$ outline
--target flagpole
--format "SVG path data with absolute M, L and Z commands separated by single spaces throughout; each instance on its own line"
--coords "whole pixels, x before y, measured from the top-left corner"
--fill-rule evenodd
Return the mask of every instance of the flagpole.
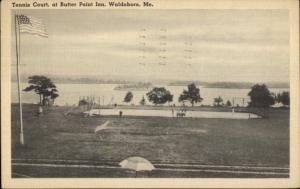
M 17 62 L 16 69 L 17 73 L 18 89 L 19 106 L 20 114 L 20 144 L 23 145 L 24 145 L 24 141 L 23 124 L 22 105 L 21 93 L 20 82 L 20 72 L 19 68 L 20 62 L 20 31 L 18 25 L 19 25 L 18 22 L 17 15 L 15 15 L 15 27 L 16 45 L 16 54 Z M 19 37 L 19 41 L 18 39 Z

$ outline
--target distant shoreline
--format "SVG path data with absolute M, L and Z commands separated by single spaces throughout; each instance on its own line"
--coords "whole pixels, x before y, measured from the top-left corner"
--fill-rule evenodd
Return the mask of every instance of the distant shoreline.
M 211 82 L 191 81 L 176 81 L 172 82 L 163 82 L 162 84 L 166 86 L 166 87 L 171 86 L 181 86 L 185 87 L 190 84 L 193 83 L 204 88 L 208 88 L 231 89 L 251 89 L 252 86 L 258 83 L 259 84 L 266 84 L 268 88 L 289 89 L 290 87 L 289 83 L 283 82 L 259 82 L 255 83 L 245 82 Z M 67 80 L 63 80 L 55 79 L 54 77 L 53 82 L 56 84 L 108 84 L 119 85 L 114 89 L 117 90 L 134 90 L 136 89 L 141 90 L 146 90 L 156 85 L 158 84 L 156 83 L 144 82 L 137 81 L 137 82 L 132 81 L 120 80 L 87 80 L 75 79 Z M 23 79 L 21 83 L 26 83 L 27 79 Z M 17 81 L 13 80 L 10 81 L 13 83 L 17 83 Z
M 258 83 L 240 82 L 197 82 L 196 80 L 195 84 L 203 87 L 204 88 L 211 88 L 228 89 L 251 89 L 251 87 Z M 289 83 L 271 82 L 267 83 L 269 82 L 263 83 L 264 82 L 258 84 L 266 84 L 268 88 L 277 88 L 288 89 L 290 88 Z M 177 82 L 179 83 L 173 82 L 175 83 L 170 83 L 169 86 L 186 86 L 190 83 L 186 82 Z
M 203 88 L 207 88 L 230 89 L 251 89 L 252 86 L 256 84 L 254 82 L 253 84 L 244 86 L 243 85 L 225 86 L 221 85 L 209 84 L 204 85 L 197 84 L 195 85 L 200 86 Z M 126 84 L 122 83 L 113 83 L 97 82 L 93 82 L 89 83 L 85 82 L 53 82 L 56 84 L 70 84 L 70 85 L 74 84 L 91 85 L 95 84 L 112 85 L 127 85 L 127 82 Z M 280 85 L 272 84 L 271 85 L 267 83 L 268 84 L 266 84 L 269 89 L 275 88 L 280 89 L 290 89 L 290 86 L 287 84 Z M 113 90 L 142 90 L 142 91 L 150 89 L 152 87 L 148 88 L 138 88 L 132 87 L 126 88 L 117 88 Z M 172 86 L 178 86 L 187 87 L 188 84 L 165 84 L 164 83 L 165 87 Z M 23 84 L 27 84 L 28 83 L 24 81 L 20 82 Z M 12 81 L 11 83 L 17 83 L 16 81 Z M 153 86 L 157 86 L 154 84 L 153 84 Z

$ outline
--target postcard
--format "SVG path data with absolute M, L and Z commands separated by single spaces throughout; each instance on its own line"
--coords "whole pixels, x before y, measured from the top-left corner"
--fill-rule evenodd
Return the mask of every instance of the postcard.
M 294 0 L 255 1 L 231 0 L 209 1 L 147 0 L 143 1 L 85 0 L 50 0 L 42 1 L 20 0 L 7 0 L 2 2 L 1 49 L 1 91 L 2 179 L 4 188 L 159 188 L 192 188 L 229 187 L 234 188 L 271 187 L 288 188 L 300 186 L 299 159 L 299 2 Z

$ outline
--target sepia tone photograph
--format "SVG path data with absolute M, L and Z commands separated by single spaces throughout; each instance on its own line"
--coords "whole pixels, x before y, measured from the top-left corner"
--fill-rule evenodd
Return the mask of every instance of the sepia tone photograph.
M 20 9 L 11 9 L 10 16 L 10 115 L 10 139 L 10 175 L 12 179 L 57 178 L 244 178 L 255 179 L 270 178 L 289 179 L 291 175 L 291 123 L 290 119 L 291 68 L 290 47 L 291 43 L 290 14 L 289 9 L 133 9 Z M 103 6 L 137 6 L 133 4 L 115 2 L 114 5 L 103 3 Z

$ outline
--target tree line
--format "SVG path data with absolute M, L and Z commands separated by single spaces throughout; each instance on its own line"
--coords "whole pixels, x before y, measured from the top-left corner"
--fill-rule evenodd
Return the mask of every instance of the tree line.
M 250 98 L 249 107 L 269 107 L 277 102 L 288 106 L 290 103 L 290 95 L 288 91 L 284 91 L 277 94 L 271 93 L 265 84 L 255 84 L 251 89 L 248 95 Z M 40 96 L 40 104 L 43 105 L 53 104 L 55 99 L 59 96 L 58 91 L 55 84 L 48 78 L 44 76 L 34 75 L 35 76 L 30 76 L 28 82 L 30 85 L 23 90 L 26 92 L 33 91 Z M 148 101 L 156 105 L 161 105 L 167 103 L 173 102 L 173 94 L 168 90 L 164 87 L 155 87 L 146 94 Z M 183 103 L 188 102 L 193 106 L 198 103 L 202 102 L 203 99 L 200 94 L 200 89 L 193 83 L 187 85 L 187 90 L 183 90 L 178 99 L 178 101 Z M 233 106 L 229 100 L 224 104 L 223 100 L 220 96 L 215 98 L 214 99 L 214 106 Z M 132 101 L 134 94 L 130 91 L 128 91 L 125 96 L 123 101 L 128 103 Z M 146 105 L 146 100 L 144 96 L 143 96 L 140 102 L 140 105 Z
M 151 102 L 155 105 L 161 105 L 167 103 L 169 103 L 173 101 L 173 96 L 170 91 L 163 87 L 154 87 L 152 90 L 147 93 L 146 94 L 147 97 L 149 102 Z M 194 106 L 194 104 L 202 101 L 203 99 L 200 95 L 200 89 L 196 87 L 197 86 L 193 83 L 188 85 L 188 90 L 183 90 L 182 94 L 180 95 L 178 100 L 179 102 L 183 102 L 188 101 Z M 130 91 L 128 91 L 123 101 L 128 103 L 131 102 L 131 101 L 133 97 L 133 93 Z M 144 95 L 140 102 L 141 105 L 145 105 L 145 100 Z
M 277 94 L 271 93 L 265 84 L 260 85 L 256 83 L 251 89 L 248 95 L 251 100 L 248 105 L 250 107 L 269 107 L 275 104 L 275 102 L 280 103 L 284 105 L 289 106 L 290 102 L 289 91 L 284 91 Z M 170 91 L 163 87 L 155 87 L 145 95 L 148 97 L 148 101 L 153 103 L 155 105 L 169 103 L 173 101 L 173 96 Z M 188 90 L 183 90 L 178 99 L 179 102 L 190 102 L 193 108 L 193 105 L 200 102 L 204 99 L 200 95 L 200 89 L 196 87 L 196 86 L 193 82 L 187 86 Z M 214 98 L 214 106 L 218 107 L 223 106 L 231 107 L 232 103 L 227 99 L 225 105 L 221 96 L 218 97 Z M 124 102 L 130 103 L 132 99 L 134 94 L 130 91 L 125 95 Z M 145 100 L 144 95 L 140 103 L 141 105 L 145 105 Z

